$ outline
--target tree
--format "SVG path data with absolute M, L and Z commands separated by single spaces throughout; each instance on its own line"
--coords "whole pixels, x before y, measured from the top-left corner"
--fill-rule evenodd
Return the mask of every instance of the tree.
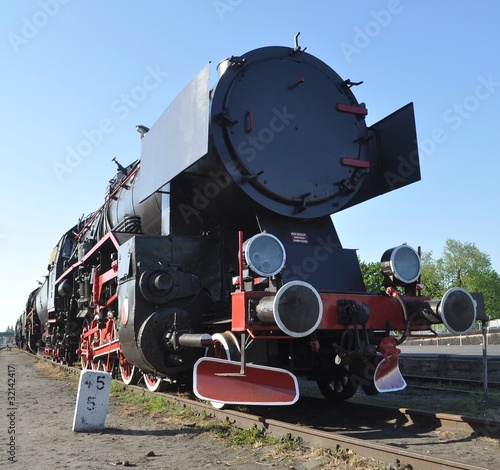
M 421 279 L 424 286 L 423 294 L 432 299 L 441 299 L 447 290 L 453 287 L 462 287 L 470 292 L 478 292 L 483 294 L 484 298 L 486 314 L 489 319 L 500 318 L 500 275 L 492 269 L 489 255 L 480 251 L 474 243 L 462 243 L 456 240 L 448 239 L 445 244 L 442 257 L 436 260 L 432 256 L 432 252 L 425 252 L 421 255 L 422 267 Z M 367 292 L 381 292 L 383 283 L 383 276 L 380 270 L 380 263 L 359 261 Z
M 360 261 L 360 267 L 362 272 L 363 278 L 367 292 L 380 292 L 383 288 L 383 275 L 380 266 L 380 262 L 366 262 Z
M 456 240 L 448 239 L 445 243 L 445 247 L 443 253 L 443 257 L 439 260 L 441 268 L 443 272 L 443 280 L 448 287 L 454 286 L 467 288 L 467 284 L 475 277 L 485 274 L 491 270 L 491 262 L 489 256 L 478 249 L 474 243 L 462 243 Z
M 438 264 L 432 257 L 432 252 L 423 252 L 421 256 L 422 266 L 421 280 L 424 287 L 423 294 L 433 299 L 440 299 L 446 290 L 442 281 Z
M 498 273 L 492 269 L 491 269 L 479 275 L 471 274 L 467 283 L 467 289 L 471 292 L 481 292 L 484 297 L 485 309 L 488 319 L 500 318 L 500 277 Z
M 434 262 L 430 253 L 423 257 L 423 272 L 422 276 L 423 282 L 426 287 L 425 294 L 434 298 L 440 298 L 450 287 L 462 287 L 470 292 L 480 292 L 484 295 L 486 315 L 489 319 L 500 317 L 500 276 L 492 269 L 489 255 L 480 251 L 474 243 L 463 243 L 449 238 L 445 243 L 442 257 Z

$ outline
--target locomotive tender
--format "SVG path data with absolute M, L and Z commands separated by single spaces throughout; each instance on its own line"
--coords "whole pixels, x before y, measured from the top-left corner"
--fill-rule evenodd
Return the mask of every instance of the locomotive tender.
M 138 125 L 142 143 L 141 158 L 125 168 L 120 165 L 107 190 L 103 205 L 64 234 L 52 254 L 45 283 L 30 295 L 24 313 L 16 327 L 17 337 L 30 349 L 70 363 L 80 358 L 82 367 L 118 371 L 127 384 L 143 380 L 152 391 L 169 382 L 193 382 L 194 392 L 212 403 L 289 404 L 298 400 L 298 376 L 317 382 L 323 395 L 332 402 L 350 398 L 360 386 L 367 394 L 401 389 L 406 385 L 398 370 L 398 345 L 408 336 L 442 322 L 454 333 L 466 332 L 476 320 L 475 304 L 469 293 L 459 288 L 450 289 L 442 299 L 434 302 L 421 294 L 419 253 L 405 244 L 388 250 L 381 256 L 386 292 L 367 293 L 355 250 L 342 247 L 331 218 L 333 213 L 420 180 L 413 107 L 411 103 L 371 126 L 366 126 L 367 107 L 356 100 L 351 88 L 360 84 L 344 79 L 322 61 L 301 49 L 296 42 L 294 47 L 264 47 L 220 62 L 218 84 L 210 89 L 208 64 L 182 91 L 150 129 Z

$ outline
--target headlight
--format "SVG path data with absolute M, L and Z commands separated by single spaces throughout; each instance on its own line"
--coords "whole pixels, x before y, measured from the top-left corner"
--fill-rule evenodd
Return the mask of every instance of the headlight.
M 286 255 L 284 247 L 278 238 L 270 234 L 264 233 L 254 235 L 243 244 L 243 250 L 246 262 L 251 270 L 261 276 L 268 277 L 273 276 L 280 272 L 283 268 L 286 260 Z
M 392 279 L 400 282 L 404 284 L 409 284 L 417 280 L 421 272 L 421 261 L 419 256 L 415 249 L 407 245 L 400 245 L 400 246 L 386 250 L 381 259 L 381 269 L 384 274 Z

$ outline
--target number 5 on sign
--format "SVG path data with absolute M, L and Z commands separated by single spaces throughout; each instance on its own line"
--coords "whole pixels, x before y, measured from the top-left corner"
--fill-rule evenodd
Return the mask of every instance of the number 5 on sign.
M 106 416 L 109 402 L 109 397 L 111 381 L 111 374 L 99 371 L 85 370 L 81 371 L 73 424 L 73 432 L 94 432 L 104 429 Z

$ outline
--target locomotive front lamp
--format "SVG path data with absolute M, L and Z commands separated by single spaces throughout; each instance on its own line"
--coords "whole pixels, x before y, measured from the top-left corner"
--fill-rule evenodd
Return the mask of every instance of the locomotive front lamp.
M 145 135 L 146 134 L 148 133 L 150 129 L 147 127 L 143 125 L 136 125 L 136 131 L 140 133 L 140 137 L 141 141 L 142 141 Z
M 261 233 L 255 235 L 246 241 L 243 245 L 243 250 L 246 262 L 251 270 L 260 276 L 267 277 L 273 276 L 279 273 L 284 267 L 286 259 L 286 254 L 284 246 L 278 238 L 273 235 L 266 233 Z
M 421 271 L 421 261 L 419 256 L 415 249 L 407 245 L 404 244 L 397 247 L 386 250 L 382 256 L 381 261 L 381 269 L 384 275 L 390 278 L 392 282 L 406 284 L 410 284 L 416 281 L 420 275 Z

